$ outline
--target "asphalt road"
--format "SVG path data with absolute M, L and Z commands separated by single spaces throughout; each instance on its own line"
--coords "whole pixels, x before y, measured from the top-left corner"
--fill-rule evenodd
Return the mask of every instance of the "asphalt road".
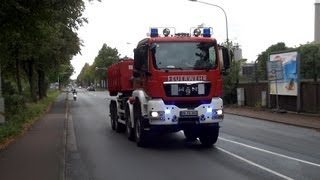
M 203 148 L 199 142 L 187 143 L 182 132 L 167 135 L 155 138 L 150 147 L 146 148 L 138 148 L 134 142 L 128 141 L 125 135 L 111 130 L 108 109 L 109 101 L 107 92 L 89 92 L 79 89 L 77 101 L 73 101 L 70 95 L 70 111 L 68 121 L 68 132 L 66 162 L 66 179 L 82 180 L 103 180 L 107 179 L 118 180 L 128 179 L 133 180 L 178 180 L 199 179 L 203 180 L 224 179 L 320 179 L 320 133 L 314 130 L 232 115 L 225 115 L 225 119 L 221 129 L 220 137 L 216 145 L 211 148 Z

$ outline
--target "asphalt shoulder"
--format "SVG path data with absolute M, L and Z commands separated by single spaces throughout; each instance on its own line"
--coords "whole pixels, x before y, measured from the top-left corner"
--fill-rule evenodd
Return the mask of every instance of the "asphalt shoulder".
M 259 108 L 243 106 L 229 105 L 224 107 L 224 111 L 226 114 L 230 114 L 248 117 L 265 120 L 271 121 L 288 124 L 298 126 L 317 129 L 320 129 L 320 114 L 296 113 L 298 112 L 276 112 L 270 109 Z

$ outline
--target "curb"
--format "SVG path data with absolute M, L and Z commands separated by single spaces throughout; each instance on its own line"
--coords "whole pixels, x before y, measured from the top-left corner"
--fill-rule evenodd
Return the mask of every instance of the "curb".
M 225 114 L 229 114 L 239 116 L 251 118 L 267 121 L 279 123 L 283 124 L 290 125 L 298 127 L 302 127 L 311 129 L 320 130 L 320 128 L 319 127 L 315 127 L 310 125 L 308 125 L 297 123 L 293 123 L 287 122 L 276 120 L 271 119 L 263 118 L 260 117 L 247 115 L 234 113 L 230 112 L 225 112 Z
M 66 105 L 64 122 L 63 139 L 63 147 L 61 160 L 60 165 L 61 163 L 61 169 L 59 175 L 59 180 L 65 180 L 66 174 L 66 159 L 67 141 L 67 129 L 68 125 L 69 109 L 69 99 L 68 97 L 69 95 L 67 91 L 66 95 L 65 102 L 66 100 L 65 107 Z

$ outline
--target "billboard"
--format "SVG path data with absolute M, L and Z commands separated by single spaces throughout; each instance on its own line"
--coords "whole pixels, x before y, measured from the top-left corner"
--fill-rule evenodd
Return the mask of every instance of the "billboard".
M 298 96 L 298 89 L 299 73 L 298 69 L 299 55 L 297 51 L 292 51 L 290 52 L 285 52 L 273 53 L 269 55 L 269 62 L 278 61 L 276 62 L 281 62 L 282 68 L 282 77 L 279 81 L 278 78 L 272 79 L 269 78 L 270 84 L 269 82 L 270 88 L 270 94 L 277 95 Z M 274 72 L 274 69 L 270 69 L 270 65 L 269 64 L 268 71 L 269 72 Z

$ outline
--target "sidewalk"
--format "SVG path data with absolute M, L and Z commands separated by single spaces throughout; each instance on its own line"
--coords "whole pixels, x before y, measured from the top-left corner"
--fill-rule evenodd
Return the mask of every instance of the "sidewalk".
M 61 93 L 52 105 L 50 110 L 31 127 L 26 133 L 5 149 L 0 151 L 0 180 L 58 180 L 64 178 L 63 174 L 64 170 L 65 136 L 66 100 L 65 102 L 66 93 Z
M 320 129 L 320 115 L 314 115 L 302 114 L 294 112 L 280 113 L 273 112 L 272 110 L 266 109 L 260 109 L 252 107 L 240 106 L 242 107 L 236 106 L 227 106 L 224 108 L 224 112 L 228 114 L 232 114 L 242 116 L 250 117 L 265 120 L 271 121 L 288 124 L 305 127 L 309 128 Z

